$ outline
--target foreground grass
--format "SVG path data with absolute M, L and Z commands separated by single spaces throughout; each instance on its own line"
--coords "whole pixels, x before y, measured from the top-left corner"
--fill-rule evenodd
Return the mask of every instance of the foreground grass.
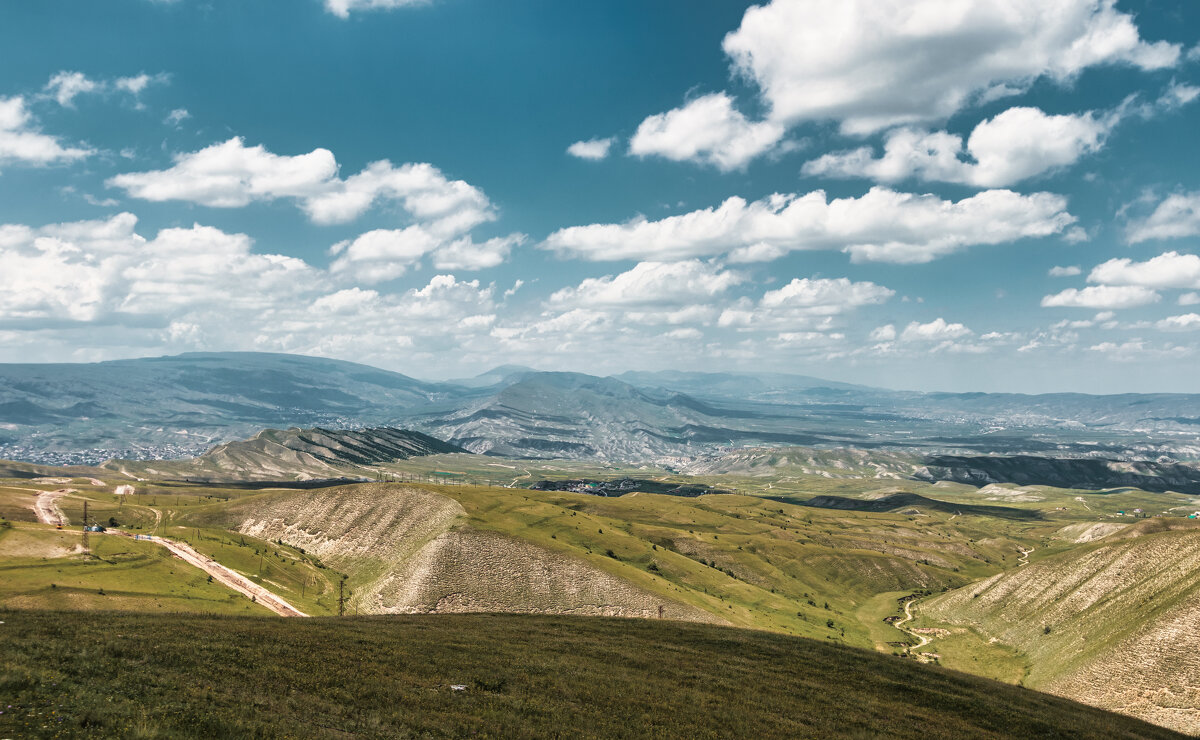
M 500 615 L 454 615 L 296 620 L 254 618 L 0 611 L 0 737 L 646 737 L 875 737 L 1179 737 L 1170 731 L 1047 695 L 852 648 L 769 633 L 678 623 L 637 620 Z

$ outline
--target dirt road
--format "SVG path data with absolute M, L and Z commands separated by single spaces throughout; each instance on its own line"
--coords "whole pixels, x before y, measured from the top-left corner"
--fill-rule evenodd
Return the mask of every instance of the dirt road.
M 309 616 L 266 589 L 238 573 L 204 556 L 185 543 L 149 535 L 138 535 L 115 529 L 109 529 L 104 534 L 146 540 L 162 546 L 179 558 L 211 575 L 213 579 L 255 601 L 281 616 L 290 617 L 304 617 Z M 74 492 L 72 488 L 40 493 L 34 505 L 39 521 L 46 524 L 67 525 L 67 520 L 55 502 L 63 495 Z M 161 520 L 161 513 L 155 510 L 157 516 L 156 527 Z
M 195 550 L 188 544 L 170 539 L 148 535 L 137 535 L 118 530 L 108 530 L 108 534 L 146 540 L 162 546 L 181 559 L 211 575 L 213 579 L 255 601 L 281 616 L 290 617 L 304 617 L 309 616 L 266 589 L 233 570 L 212 560 Z
M 39 493 L 35 503 L 35 513 L 41 523 L 66 526 L 70 522 L 57 505 L 57 499 L 66 494 L 75 492 L 75 489 L 59 489 L 54 491 L 44 491 Z
M 1021 554 L 1020 558 L 1018 560 L 1018 568 L 1030 564 L 1028 559 L 1030 554 L 1035 551 L 1035 548 L 1031 548 L 1027 550 L 1019 547 L 1018 549 Z

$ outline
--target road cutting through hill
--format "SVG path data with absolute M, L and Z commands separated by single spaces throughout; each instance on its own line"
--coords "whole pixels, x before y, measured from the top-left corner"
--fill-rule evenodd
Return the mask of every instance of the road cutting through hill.
M 185 543 L 151 535 L 139 535 L 116 529 L 107 529 L 104 534 L 148 541 L 163 547 L 177 557 L 209 574 L 214 580 L 262 605 L 281 616 L 290 617 L 304 617 L 309 616 L 262 586 L 254 583 L 239 573 L 206 557 Z M 35 504 L 36 515 L 42 523 L 54 525 L 67 525 L 68 521 L 55 502 L 61 496 L 75 491 L 69 488 L 40 493 Z M 157 518 L 155 527 L 161 520 L 161 512 L 154 510 Z

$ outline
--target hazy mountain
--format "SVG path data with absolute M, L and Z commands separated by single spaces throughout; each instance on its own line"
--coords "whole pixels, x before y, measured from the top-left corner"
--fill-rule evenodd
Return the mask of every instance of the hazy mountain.
M 6 457 L 22 457 L 14 452 L 101 450 L 87 461 L 96 462 L 106 456 L 174 457 L 201 452 L 217 442 L 250 436 L 265 427 L 313 426 L 352 427 L 392 422 L 405 410 L 450 397 L 463 391 L 354 363 L 302 356 L 256 353 L 193 353 L 176 356 L 84 364 L 0 365 L 0 445 L 7 443 Z
M 415 429 L 475 451 L 502 455 L 640 460 L 706 454 L 729 448 L 788 445 L 907 449 L 947 453 L 991 453 L 1110 457 L 1200 457 L 1200 396 L 1172 394 L 1093 396 L 1078 394 L 1038 395 L 893 391 L 790 375 L 683 372 L 632 373 L 606 378 L 574 373 L 541 372 L 509 364 L 460 382 L 428 382 L 354 363 L 301 356 L 255 353 L 197 353 L 176 356 L 86 364 L 0 365 L 0 458 L 56 463 L 97 463 L 109 458 L 177 458 L 197 455 L 218 443 L 251 436 L 263 428 L 396 426 Z
M 476 452 L 510 456 L 551 457 L 589 457 L 634 460 L 696 453 L 716 445 L 777 444 L 817 444 L 835 439 L 803 430 L 798 419 L 772 417 L 755 408 L 709 404 L 679 393 L 640 389 L 614 378 L 602 378 L 576 373 L 523 373 L 511 384 L 486 397 L 461 403 L 455 408 L 435 410 L 413 417 L 413 425 Z

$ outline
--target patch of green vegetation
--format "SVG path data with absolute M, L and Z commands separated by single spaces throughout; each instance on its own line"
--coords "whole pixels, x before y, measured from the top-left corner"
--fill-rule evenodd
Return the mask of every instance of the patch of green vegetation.
M 649 620 L 495 615 L 453 615 L 300 620 L 6 612 L 0 630 L 0 689 L 8 706 L 0 717 L 0 735 L 16 737 L 346 737 L 722 737 L 1059 738 L 1175 738 L 1171 731 L 1055 697 L 866 651 L 770 633 Z
M 216 583 L 210 583 L 203 572 L 170 556 L 166 550 L 150 542 L 98 535 L 90 536 L 92 555 L 88 557 L 72 553 L 81 540 L 78 531 L 23 529 L 3 533 L 0 546 L 17 548 L 28 554 L 0 558 L 0 608 L 155 612 L 182 612 L 236 614 L 266 614 L 268 610 Z

